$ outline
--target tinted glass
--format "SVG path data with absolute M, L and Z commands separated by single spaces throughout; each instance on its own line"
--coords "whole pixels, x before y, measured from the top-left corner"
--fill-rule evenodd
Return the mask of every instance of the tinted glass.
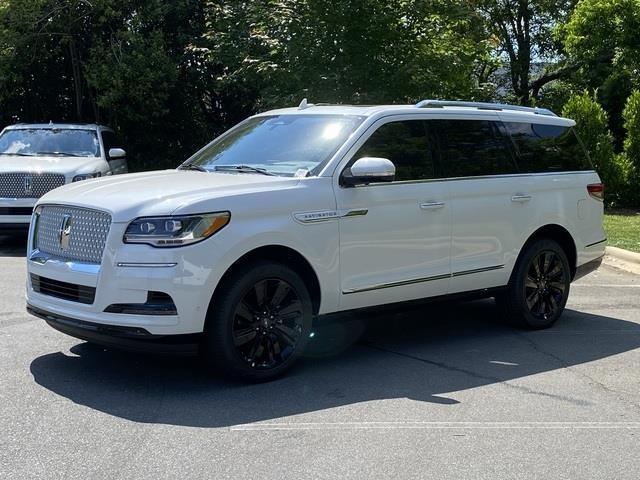
M 107 131 L 102 131 L 102 135 L 105 151 L 108 153 L 111 148 L 122 148 L 121 142 L 119 142 L 117 138 L 113 132 Z
M 502 135 L 496 122 L 480 120 L 434 120 L 429 122 L 438 135 L 442 160 L 442 167 L 446 177 L 461 177 L 508 174 L 517 173 L 517 169 L 507 145 L 506 139 Z
M 396 168 L 395 181 L 418 180 L 434 178 L 434 165 L 427 139 L 424 121 L 414 120 L 387 123 L 378 128 L 354 156 L 354 160 L 365 157 L 378 157 L 385 158 L 393 162 Z
M 0 137 L 0 154 L 5 155 L 38 156 L 50 155 L 57 156 L 99 156 L 99 143 L 96 133 L 90 130 L 68 129 L 39 129 L 27 129 L 7 130 Z
M 339 115 L 313 115 L 282 115 L 251 118 L 217 139 L 195 155 L 189 162 L 213 171 L 218 167 L 225 167 L 243 165 L 266 170 L 271 173 L 287 176 L 304 175 L 329 159 L 346 140 L 362 121 L 362 117 Z
M 589 160 L 573 129 L 567 127 L 537 124 L 511 122 L 504 124 L 513 140 L 519 153 L 518 163 L 520 171 L 524 173 L 532 173 L 566 171 L 592 170 Z

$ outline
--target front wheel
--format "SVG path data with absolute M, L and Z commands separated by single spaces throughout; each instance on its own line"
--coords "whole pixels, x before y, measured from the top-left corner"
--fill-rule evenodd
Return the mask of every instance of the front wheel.
M 564 310 L 569 294 L 571 277 L 569 264 L 564 250 L 554 241 L 545 239 L 536 241 L 529 246 L 520 257 L 515 267 L 506 292 L 496 298 L 498 304 L 501 308 L 505 317 L 509 322 L 525 328 L 534 329 L 540 329 L 549 327 L 555 323 Z
M 313 312 L 311 298 L 303 281 L 297 273 L 280 263 L 264 261 L 238 269 L 227 278 L 213 301 L 208 314 L 207 327 L 203 346 L 205 357 L 211 365 L 222 371 L 228 377 L 252 381 L 267 381 L 279 376 L 291 367 L 303 352 L 308 340 L 312 323 Z

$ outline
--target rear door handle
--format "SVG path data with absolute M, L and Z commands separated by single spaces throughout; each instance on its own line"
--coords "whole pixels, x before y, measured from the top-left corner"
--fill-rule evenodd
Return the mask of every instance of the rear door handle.
M 420 203 L 420 208 L 424 210 L 430 210 L 442 208 L 445 206 L 445 202 L 427 202 L 423 203 Z
M 513 202 L 517 202 L 522 203 L 530 201 L 532 198 L 532 196 L 530 195 L 514 195 L 511 197 L 511 201 Z

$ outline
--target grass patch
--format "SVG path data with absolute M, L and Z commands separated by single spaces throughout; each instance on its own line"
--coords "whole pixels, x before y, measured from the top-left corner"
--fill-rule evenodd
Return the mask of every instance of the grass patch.
M 640 212 L 632 210 L 606 210 L 604 218 L 604 226 L 607 233 L 608 245 L 630 250 L 636 252 L 640 252 Z

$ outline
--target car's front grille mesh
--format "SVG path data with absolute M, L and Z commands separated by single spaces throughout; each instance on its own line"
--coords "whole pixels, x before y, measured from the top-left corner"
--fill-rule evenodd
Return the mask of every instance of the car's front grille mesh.
M 41 294 L 76 302 L 87 304 L 92 304 L 95 298 L 96 288 L 92 287 L 64 282 L 31 274 L 31 283 L 33 290 Z
M 68 206 L 46 205 L 41 207 L 38 215 L 35 236 L 35 247 L 42 252 L 60 258 L 95 264 L 101 263 L 104 250 L 111 223 L 111 217 L 108 213 L 89 209 Z M 67 226 L 68 239 L 63 239 L 63 226 Z
M 62 174 L 38 173 L 18 172 L 0 173 L 0 197 L 5 198 L 38 198 L 50 191 L 65 184 L 65 176 Z

